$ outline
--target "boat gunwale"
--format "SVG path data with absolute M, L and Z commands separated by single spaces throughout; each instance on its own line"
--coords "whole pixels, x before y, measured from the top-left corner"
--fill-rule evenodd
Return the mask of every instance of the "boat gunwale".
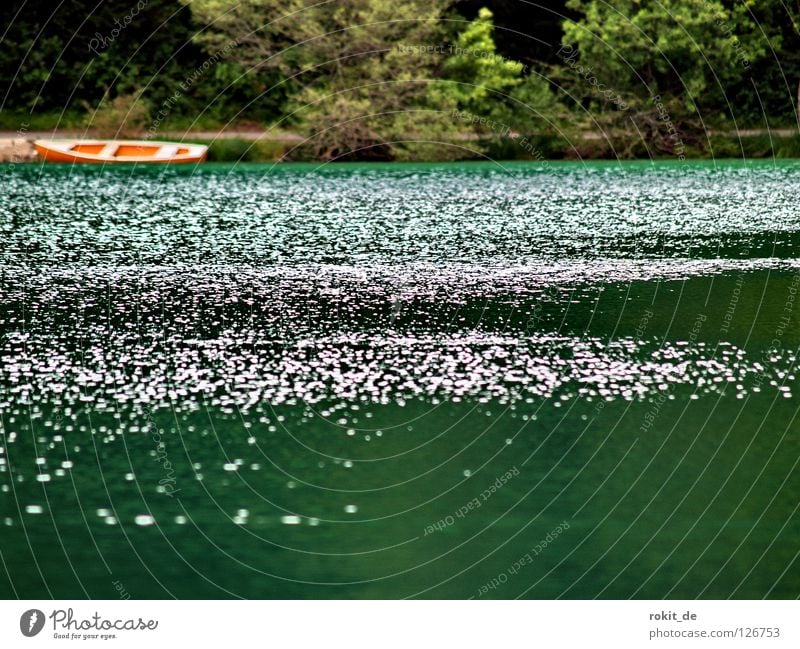
M 120 140 L 86 139 L 75 138 L 73 139 L 37 139 L 33 143 L 45 161 L 58 162 L 129 163 L 161 163 L 184 162 L 199 162 L 204 161 L 209 147 L 203 144 L 181 142 L 153 140 Z M 137 155 L 115 156 L 103 155 L 96 153 L 73 151 L 73 147 L 80 145 L 108 145 L 115 144 L 120 146 L 156 148 L 175 147 L 188 150 L 184 153 L 176 153 L 168 157 L 160 158 L 156 155 Z M 48 152 L 71 158 L 70 160 L 48 160 L 47 156 Z

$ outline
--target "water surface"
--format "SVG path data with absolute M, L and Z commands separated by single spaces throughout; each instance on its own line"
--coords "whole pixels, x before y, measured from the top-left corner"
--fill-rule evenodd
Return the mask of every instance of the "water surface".
M 797 382 L 800 218 L 796 200 L 800 162 L 334 165 L 207 165 L 197 168 L 94 168 L 26 165 L 0 167 L 0 548 L 2 597 L 116 598 L 121 586 L 133 598 L 255 597 L 260 598 L 591 598 L 796 597 L 800 595 Z

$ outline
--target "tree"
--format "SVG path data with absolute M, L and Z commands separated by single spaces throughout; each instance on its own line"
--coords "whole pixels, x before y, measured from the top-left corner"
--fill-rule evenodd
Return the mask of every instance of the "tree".
M 566 0 L 549 0 L 545 3 L 515 0 L 458 0 L 453 7 L 462 15 L 471 19 L 477 17 L 479 10 L 484 7 L 491 10 L 496 28 L 494 37 L 499 53 L 508 58 L 519 61 L 528 66 L 554 63 L 563 34 L 562 25 L 565 17 L 575 17 L 566 7 Z
M 646 133 L 656 138 L 666 120 L 685 131 L 701 131 L 699 119 L 715 118 L 727 103 L 726 90 L 743 77 L 747 63 L 763 55 L 765 45 L 758 39 L 754 22 L 748 19 L 745 5 L 739 4 L 730 9 L 719 0 L 618 0 L 612 4 L 601 0 L 571 0 L 567 5 L 581 15 L 579 20 L 565 22 L 562 52 L 565 78 L 572 77 L 571 89 L 589 108 L 602 113 L 610 107 L 593 93 L 596 80 L 622 96 L 633 111 L 622 116 L 631 116 Z M 574 74 L 580 63 L 580 73 Z M 670 143 L 661 141 L 668 149 Z
M 490 118 L 491 124 L 528 133 L 546 128 L 548 122 L 556 113 L 556 99 L 546 80 L 532 72 L 525 76 L 526 66 L 519 62 L 502 56 L 498 53 L 494 38 L 493 14 L 488 8 L 482 8 L 475 19 L 457 35 L 454 43 L 446 50 L 452 54 L 446 59 L 441 71 L 442 80 L 432 85 L 431 93 L 435 101 L 442 103 L 453 102 L 459 109 L 475 116 Z
M 233 4 L 220 0 L 196 0 L 190 4 L 194 14 L 209 26 L 204 41 L 212 48 L 233 40 L 237 43 L 237 60 L 255 71 L 280 70 L 290 87 L 288 114 L 308 136 L 316 158 L 339 159 L 349 157 L 407 157 L 412 149 L 455 132 L 458 126 L 442 107 L 431 104 L 427 91 L 436 63 L 435 57 L 423 54 L 441 43 L 442 29 L 440 21 L 448 0 L 410 0 L 400 3 L 390 0 L 355 0 L 307 5 L 304 0 L 254 0 Z M 456 155 L 456 149 L 447 149 L 435 144 L 430 147 L 441 155 Z
M 154 113 L 210 55 L 191 40 L 197 30 L 189 9 L 176 0 L 113 0 L 53 3 L 48 0 L 12 0 L 3 10 L 7 18 L 0 32 L 0 110 L 9 115 L 24 111 L 53 116 L 58 121 L 61 110 L 67 110 L 73 119 L 89 104 L 91 112 L 120 96 L 129 98 L 135 95 Z M 219 61 L 186 91 L 171 116 L 189 122 L 207 108 L 213 119 L 224 121 L 257 96 L 263 83 L 271 84 L 269 78 L 242 77 L 233 61 Z M 243 117 L 252 119 L 273 119 L 277 112 L 277 101 L 254 104 Z
M 738 118 L 743 118 L 753 126 L 798 124 L 797 112 L 800 108 L 800 1 L 762 0 L 745 4 L 741 22 L 755 25 L 758 39 L 764 46 L 764 55 L 746 63 L 746 74 L 733 84 L 729 93 Z
M 443 64 L 442 75 L 447 81 L 437 84 L 435 88 L 457 104 L 460 109 L 483 115 L 491 114 L 495 107 L 503 100 L 503 96 L 521 83 L 523 66 L 520 62 L 507 59 L 497 53 L 493 35 L 494 28 L 491 10 L 482 7 L 477 17 L 457 36 L 456 42 L 446 50 L 452 53 Z

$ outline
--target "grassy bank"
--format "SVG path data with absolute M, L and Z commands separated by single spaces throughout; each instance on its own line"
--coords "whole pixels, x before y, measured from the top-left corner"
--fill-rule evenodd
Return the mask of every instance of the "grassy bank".
M 498 138 L 474 142 L 475 153 L 466 159 L 524 160 L 607 159 L 676 159 L 678 154 L 650 149 L 642 142 L 598 137 L 582 137 L 569 140 L 555 136 L 521 136 L 516 138 Z M 765 133 L 739 135 L 713 134 L 699 145 L 684 147 L 683 154 L 686 159 L 740 158 L 800 158 L 800 135 Z M 306 148 L 287 141 L 264 138 L 257 140 L 236 137 L 216 140 L 191 140 L 209 145 L 209 160 L 221 162 L 269 162 L 284 158 L 299 161 L 312 161 L 311 156 Z
M 687 159 L 742 158 L 800 158 L 800 135 L 771 132 L 760 132 L 743 134 L 712 134 L 704 138 L 695 138 L 695 144 L 685 144 L 682 149 L 670 152 L 654 149 L 641 140 L 623 136 L 607 136 L 593 135 L 569 139 L 557 136 L 537 136 L 513 138 L 497 138 L 483 142 L 488 157 L 494 159 L 515 160 L 608 159 L 677 159 L 681 155 Z
M 255 141 L 243 138 L 225 138 L 227 139 L 203 140 L 191 140 L 189 141 L 208 145 L 208 160 L 214 162 L 269 162 L 279 160 L 291 149 L 291 145 L 286 142 L 264 138 Z
M 734 158 L 800 158 L 800 135 L 788 128 L 770 131 L 752 129 L 737 134 L 721 128 L 708 135 L 697 133 L 682 134 L 683 139 L 672 151 L 656 149 L 639 135 L 628 132 L 568 132 L 558 135 L 546 134 L 512 137 L 505 136 L 480 139 L 467 133 L 452 143 L 463 152 L 466 146 L 468 159 L 521 160 L 551 160 L 574 159 L 588 160 L 643 159 L 676 159 L 681 155 L 687 159 Z M 209 145 L 209 160 L 223 162 L 269 162 L 281 159 L 314 161 L 312 146 L 303 144 L 302 136 L 278 128 L 266 130 L 264 124 L 248 121 L 224 124 L 207 117 L 204 122 L 190 121 L 178 115 L 173 115 L 160 125 L 158 139 L 190 141 Z M 113 137 L 117 130 L 113 120 L 101 128 L 86 131 L 87 115 L 79 112 L 26 114 L 10 111 L 0 111 L 0 130 L 5 138 L 32 137 Z M 133 138 L 133 132 L 120 134 L 121 138 Z
M 465 136 L 453 142 L 462 158 L 478 160 L 589 160 L 680 159 L 745 158 L 759 159 L 780 158 L 800 158 L 800 134 L 786 129 L 779 131 L 748 131 L 737 134 L 719 132 L 704 136 L 687 137 L 680 147 L 673 150 L 659 150 L 641 139 L 626 134 L 584 133 L 557 135 L 539 135 L 477 139 Z M 192 142 L 209 146 L 208 160 L 216 162 L 270 162 L 281 160 L 310 162 L 315 160 L 312 147 L 296 134 L 280 131 L 266 133 L 262 130 L 198 131 L 189 132 L 184 131 L 164 132 L 158 139 Z M 57 137 L 70 138 L 103 136 L 80 129 L 46 130 L 34 120 L 15 129 L 0 130 L 0 141 Z

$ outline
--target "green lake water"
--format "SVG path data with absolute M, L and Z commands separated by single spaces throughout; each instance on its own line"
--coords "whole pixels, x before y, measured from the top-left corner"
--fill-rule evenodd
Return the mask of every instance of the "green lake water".
M 96 168 L 0 165 L 0 595 L 4 598 L 795 598 L 800 595 L 800 433 L 797 359 L 800 342 L 800 162 L 708 162 L 281 166 L 204 165 L 198 168 Z

